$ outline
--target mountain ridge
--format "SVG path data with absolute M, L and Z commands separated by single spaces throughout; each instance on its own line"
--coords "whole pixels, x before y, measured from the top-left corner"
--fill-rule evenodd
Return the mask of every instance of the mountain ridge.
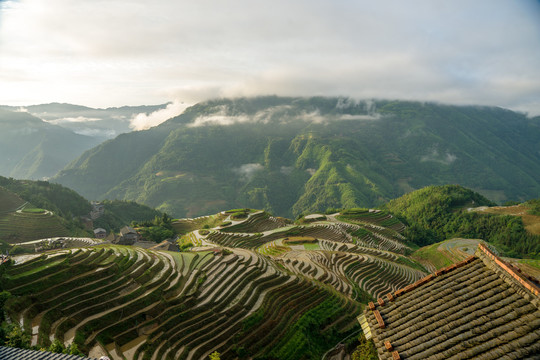
M 282 98 L 268 97 L 212 100 L 192 106 L 181 115 L 151 129 L 122 135 L 87 152 L 62 170 L 54 180 L 78 191 L 88 198 L 118 198 L 138 201 L 179 217 L 200 215 L 217 211 L 222 208 L 247 207 L 262 208 L 281 216 L 296 216 L 305 211 L 320 211 L 330 207 L 374 206 L 412 190 L 429 185 L 455 183 L 477 190 L 495 201 L 520 200 L 535 197 L 540 190 L 540 151 L 537 140 L 540 136 L 539 120 L 501 108 L 394 101 L 355 101 L 344 98 Z
M 3 156 L 0 165 L 0 174 L 20 178 L 29 178 L 38 179 L 52 177 L 60 169 L 68 164 L 70 159 L 95 145 L 95 141 L 87 136 L 76 134 L 69 130 L 46 122 L 32 115 L 22 112 L 16 112 L 0 109 L 0 151 Z

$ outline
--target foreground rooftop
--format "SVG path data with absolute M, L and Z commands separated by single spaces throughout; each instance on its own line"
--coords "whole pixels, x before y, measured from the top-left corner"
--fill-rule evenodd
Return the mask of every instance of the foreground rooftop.
M 8 347 L 0 346 L 0 359 L 5 360 L 97 360 L 92 358 L 83 357 L 75 355 L 62 354 L 45 351 L 40 351 L 23 349 Z
M 408 286 L 369 304 L 360 320 L 367 337 L 373 337 L 380 359 L 483 359 L 540 359 L 540 287 L 536 280 L 527 276 L 498 257 L 481 243 L 474 255 L 461 262 L 442 269 Z

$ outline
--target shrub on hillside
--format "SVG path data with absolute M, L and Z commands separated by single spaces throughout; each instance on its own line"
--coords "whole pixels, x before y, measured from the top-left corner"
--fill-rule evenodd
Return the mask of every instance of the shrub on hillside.
M 535 199 L 527 201 L 526 204 L 527 205 L 529 206 L 529 210 L 528 213 L 532 215 L 535 215 L 540 216 L 540 197 L 539 199 Z
M 366 340 L 364 334 L 361 334 L 359 338 L 358 337 L 359 344 L 356 348 L 352 355 L 351 360 L 378 360 L 379 358 L 377 354 L 377 351 L 374 344 L 372 340 Z

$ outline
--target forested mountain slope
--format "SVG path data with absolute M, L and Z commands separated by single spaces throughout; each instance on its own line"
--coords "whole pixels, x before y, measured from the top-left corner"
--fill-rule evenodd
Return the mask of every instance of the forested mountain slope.
M 90 199 L 113 198 L 135 200 L 180 217 L 212 213 L 224 208 L 245 207 L 262 208 L 283 216 L 294 216 L 307 211 L 320 211 L 330 207 L 343 208 L 377 205 L 410 191 L 429 185 L 458 184 L 474 189 L 494 201 L 521 200 L 536 197 L 540 190 L 540 121 L 505 109 L 468 106 L 449 106 L 436 104 L 394 101 L 354 101 L 342 98 L 295 98 L 261 97 L 259 98 L 209 101 L 189 108 L 181 115 L 149 130 L 124 134 L 88 151 L 58 174 L 55 181 L 74 189 Z
M 487 211 L 473 211 L 480 207 L 495 205 L 480 194 L 456 185 L 447 185 L 445 186 L 430 186 L 404 195 L 387 203 L 383 206 L 404 221 L 407 227 L 404 233 L 408 240 L 418 245 L 422 246 L 453 238 L 462 238 L 483 239 L 495 245 L 507 256 L 520 257 L 525 256 L 533 258 L 540 256 L 540 236 L 530 232 L 525 228 L 522 217 Z
M 70 162 L 74 158 L 98 143 L 93 139 L 87 136 L 77 134 L 61 127 L 47 123 L 36 117 L 24 112 L 17 112 L 0 109 L 0 175 L 9 176 L 18 178 L 39 179 L 51 177 Z
M 0 177 L 0 249 L 2 242 L 7 242 L 12 244 L 46 238 L 66 236 L 93 236 L 93 232 L 81 223 L 81 218 L 88 217 L 92 209 L 91 203 L 74 191 L 58 184 L 54 184 L 44 181 L 20 180 Z M 109 232 L 113 230 L 118 231 L 120 227 L 127 225 L 134 221 L 141 221 L 152 220 L 156 216 L 162 216 L 160 212 L 143 205 L 132 202 L 120 201 L 103 201 L 104 213 L 100 218 L 94 221 L 94 227 L 103 227 Z

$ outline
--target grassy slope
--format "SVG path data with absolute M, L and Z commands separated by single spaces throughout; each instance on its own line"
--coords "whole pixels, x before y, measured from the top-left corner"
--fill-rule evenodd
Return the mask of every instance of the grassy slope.
M 483 213 L 518 216 L 522 218 L 526 230 L 532 234 L 540 235 L 540 215 L 533 215 L 529 213 L 530 207 L 526 204 L 519 204 L 521 205 L 507 206 L 501 206 L 493 207 L 481 208 L 474 210 Z
M 427 266 L 430 270 L 434 270 L 442 268 L 463 260 L 472 255 L 477 247 L 480 240 L 466 239 L 452 239 L 429 245 L 416 250 L 411 256 L 414 259 Z
M 18 196 L 12 192 L 0 186 L 0 214 L 8 213 L 12 212 L 16 210 L 26 202 Z
M 451 239 L 423 247 L 410 254 L 412 258 L 425 266 L 430 271 L 434 271 L 465 259 L 469 256 L 473 254 L 478 244 L 482 240 L 468 239 Z M 540 278 L 540 260 L 530 259 L 505 258 L 503 259 L 520 268 L 523 272 L 536 278 Z
M 469 211 L 470 208 L 494 204 L 479 194 L 456 185 L 448 185 L 439 187 L 431 186 L 405 195 L 388 203 L 386 208 L 406 221 L 409 226 L 405 233 L 408 239 L 421 246 L 448 239 L 458 237 L 483 239 L 497 246 L 506 256 L 535 258 L 540 256 L 540 237 L 527 232 L 520 218 L 504 214 L 500 215 Z
M 61 218 L 50 214 L 28 213 L 11 213 L 0 218 L 0 238 L 12 244 L 45 238 L 65 236 L 75 235 L 72 231 L 68 230 Z
M 76 192 L 61 185 L 42 181 L 19 180 L 8 178 L 0 177 L 0 238 L 11 243 L 18 243 L 42 238 L 64 236 L 92 236 L 92 233 L 85 230 L 76 218 L 89 215 L 91 208 L 91 203 Z M 94 222 L 94 227 L 102 227 L 109 231 L 118 231 L 122 227 L 129 224 L 133 221 L 140 221 L 153 220 L 156 216 L 161 217 L 162 213 L 146 206 L 132 202 L 113 200 L 115 201 L 104 201 L 105 209 L 105 214 Z M 18 213 L 14 212 L 21 206 L 27 202 L 26 211 Z M 31 210 L 36 208 L 48 210 L 46 212 Z
M 57 184 L 52 184 L 42 181 L 18 180 L 0 177 L 0 201 L 1 205 L 0 216 L 0 240 L 13 244 L 45 238 L 65 236 L 86 236 L 90 235 L 77 221 L 73 220 L 73 216 L 79 216 L 88 214 L 90 210 L 89 202 L 73 191 Z M 25 204 L 29 211 L 18 211 Z M 49 211 L 38 210 L 34 209 L 44 209 Z
M 26 203 L 25 201 L 12 192 L 0 186 L 0 240 L 12 243 L 18 243 L 43 238 L 69 235 L 69 232 L 63 224 L 60 218 L 42 211 L 36 212 L 16 212 L 16 210 Z
M 23 205 L 25 204 L 25 201 L 15 194 L 0 186 L 0 233 L 4 230 L 1 225 L 5 219 L 9 218 L 10 213 L 14 212 Z M 0 251 L 4 252 L 10 248 L 4 237 L 0 236 Z
M 0 185 L 36 207 L 46 209 L 53 212 L 58 215 L 68 219 L 74 216 L 83 216 L 88 214 L 91 209 L 90 202 L 74 191 L 61 185 L 44 181 L 18 180 L 10 178 L 0 177 Z

